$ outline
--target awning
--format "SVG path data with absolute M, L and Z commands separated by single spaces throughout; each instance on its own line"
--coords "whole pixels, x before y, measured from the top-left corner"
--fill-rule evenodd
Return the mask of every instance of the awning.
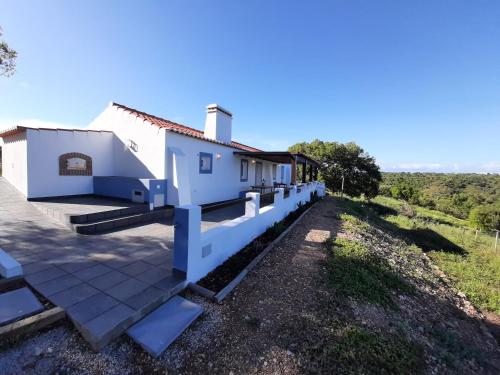
M 293 159 L 298 163 L 306 163 L 318 167 L 321 165 L 317 161 L 301 153 L 294 153 L 283 151 L 259 151 L 255 152 L 245 151 L 235 151 L 234 154 L 239 156 L 258 159 L 264 160 L 280 164 L 291 164 Z

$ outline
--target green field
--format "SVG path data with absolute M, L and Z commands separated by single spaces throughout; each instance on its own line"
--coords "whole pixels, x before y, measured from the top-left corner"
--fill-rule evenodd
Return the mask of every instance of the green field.
M 467 226 L 468 222 L 438 211 L 411 205 L 403 201 L 387 197 L 380 196 L 369 202 L 359 201 L 358 213 L 374 221 L 379 225 L 396 233 L 409 242 L 413 243 L 423 250 L 449 278 L 457 289 L 463 292 L 477 307 L 500 314 L 500 248 L 497 254 L 494 250 L 494 237 L 483 233 L 478 233 Z

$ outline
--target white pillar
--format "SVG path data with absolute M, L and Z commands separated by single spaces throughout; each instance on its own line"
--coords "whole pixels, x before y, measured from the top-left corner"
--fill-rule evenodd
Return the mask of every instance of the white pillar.
M 250 217 L 254 217 L 258 215 L 259 214 L 260 206 L 260 193 L 250 192 L 246 194 L 246 198 L 251 198 L 251 200 L 246 202 L 245 207 L 245 216 Z
M 277 204 L 280 205 L 284 198 L 284 188 L 275 188 L 276 192 L 274 196 L 274 204 L 277 205 Z

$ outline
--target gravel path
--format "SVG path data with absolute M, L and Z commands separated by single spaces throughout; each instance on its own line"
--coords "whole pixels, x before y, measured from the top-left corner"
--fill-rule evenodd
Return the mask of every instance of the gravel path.
M 0 374 L 24 374 L 67 373 L 76 374 L 197 373 L 248 374 L 296 374 L 308 372 L 337 372 L 321 359 L 322 348 L 332 334 L 332 327 L 346 319 L 380 326 L 386 330 L 391 315 L 377 307 L 354 303 L 342 305 L 333 291 L 325 282 L 326 273 L 324 243 L 328 237 L 345 236 L 337 219 L 334 199 L 327 198 L 314 206 L 302 220 L 220 305 L 211 303 L 196 295 L 187 294 L 188 298 L 204 306 L 206 312 L 159 358 L 154 360 L 141 350 L 128 338 L 124 337 L 107 346 L 101 353 L 93 353 L 69 324 L 55 327 L 19 342 L 0 344 Z M 484 342 L 493 364 L 482 367 L 465 365 L 458 369 L 474 369 L 476 373 L 494 373 L 494 360 L 500 358 L 500 354 L 478 321 L 477 313 L 464 298 L 457 297 L 455 292 L 439 281 L 431 264 L 422 258 L 418 260 L 417 273 L 427 274 L 426 279 L 435 278 L 425 288 L 434 283 L 440 287 L 422 292 L 432 294 L 447 302 L 437 306 L 421 306 L 432 301 L 431 297 L 404 300 L 403 311 L 406 321 L 412 323 L 415 318 L 422 323 L 409 328 L 417 339 L 426 341 L 425 330 L 429 322 L 455 325 L 458 319 L 468 335 L 472 336 L 474 342 Z M 395 257 L 388 249 L 397 241 L 382 234 L 383 241 L 377 244 L 376 249 L 383 249 L 388 257 L 394 257 L 396 262 L 403 262 L 403 256 Z M 426 373 L 440 373 L 439 360 L 428 357 Z M 427 319 L 420 314 L 430 313 L 431 318 Z

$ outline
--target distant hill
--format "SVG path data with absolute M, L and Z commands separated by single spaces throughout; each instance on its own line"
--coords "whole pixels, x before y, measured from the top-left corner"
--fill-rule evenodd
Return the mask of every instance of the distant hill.
M 383 173 L 383 179 L 380 189 L 380 194 L 406 200 L 411 203 L 441 211 L 459 218 L 468 218 L 471 210 L 479 206 L 495 206 L 500 207 L 500 174 L 455 174 L 433 173 Z

